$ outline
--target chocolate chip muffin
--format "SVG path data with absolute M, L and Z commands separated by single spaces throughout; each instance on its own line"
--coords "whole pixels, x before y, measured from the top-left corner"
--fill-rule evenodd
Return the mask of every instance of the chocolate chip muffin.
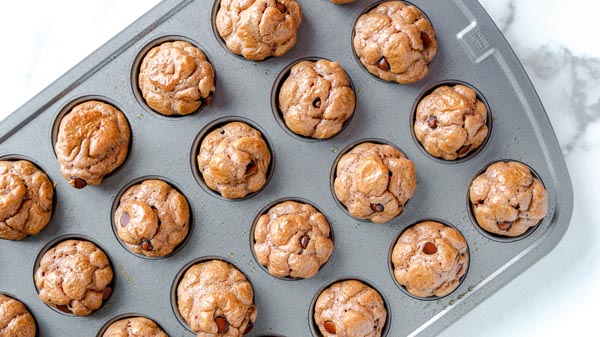
M 253 302 L 253 288 L 244 275 L 237 269 L 228 263 L 218 260 L 211 260 L 193 265 L 186 271 L 177 288 L 177 302 L 179 312 L 191 329 L 200 337 L 238 337 L 250 332 L 257 317 L 257 309 Z
M 289 76 L 283 83 L 279 92 L 279 107 L 288 128 L 293 132 L 302 136 L 323 139 L 331 138 L 340 132 L 345 122 L 352 116 L 355 106 L 355 94 L 350 85 L 350 81 L 346 73 L 338 63 L 322 59 L 315 62 L 311 61 L 302 61 L 292 67 Z
M 446 160 L 453 160 L 464 157 L 479 147 L 484 141 L 488 135 L 487 118 L 487 109 L 484 103 L 479 100 L 475 91 L 463 85 L 456 85 L 452 87 L 448 86 L 437 87 L 431 94 L 424 97 L 418 104 L 415 117 L 414 128 L 415 135 L 426 151 L 433 156 L 442 158 Z
M 360 219 L 367 219 L 375 223 L 384 223 L 401 214 L 406 203 L 413 195 L 416 185 L 416 171 L 413 162 L 406 158 L 401 151 L 390 145 L 366 142 L 358 145 L 342 156 L 337 165 L 334 183 L 334 189 L 337 199 L 345 205 L 349 213 L 354 217 Z
M 79 189 L 89 185 L 99 185 L 104 176 L 112 172 L 124 162 L 128 154 L 130 138 L 130 127 L 123 113 L 111 105 L 100 101 L 91 100 L 77 105 L 61 119 L 55 146 L 55 152 L 60 165 L 62 174 L 72 186 Z
M 437 49 L 437 41 L 433 27 L 424 15 L 418 8 L 400 1 L 388 1 L 380 4 L 375 8 L 359 18 L 354 28 L 355 35 L 353 41 L 354 50 L 360 61 L 370 73 L 386 81 L 394 81 L 401 84 L 413 83 L 425 77 L 429 70 L 429 64 L 435 56 Z
M 28 236 L 37 234 L 47 225 L 51 217 L 53 205 L 53 186 L 46 174 L 28 161 L 23 160 L 15 161 L 0 160 L 0 188 L 3 192 L 0 196 L 0 238 L 11 240 L 21 240 Z
M 144 58 L 141 64 L 138 79 L 138 85 L 147 104 L 154 110 L 164 115 L 187 115 L 199 109 L 203 104 L 210 105 L 212 101 L 215 88 L 215 77 L 213 68 L 202 51 L 186 41 L 174 41 L 164 43 L 151 49 Z
M 169 337 L 154 321 L 144 317 L 129 317 L 117 321 L 111 324 L 105 331 L 101 337 Z
M 34 275 L 36 286 L 41 300 L 48 305 L 66 313 L 71 313 L 77 316 L 86 316 L 100 308 L 104 301 L 108 299 L 112 293 L 113 272 L 108 259 L 104 252 L 91 242 L 80 240 L 66 240 L 53 247 L 44 254 Z
M 322 265 L 329 259 L 334 247 L 333 242 L 330 237 L 330 227 L 325 216 L 310 205 L 294 201 L 285 201 L 274 206 L 265 214 L 260 217 L 256 224 L 254 231 L 254 251 L 259 263 L 267 268 L 270 274 L 277 277 L 308 278 L 315 276 Z
M 231 122 L 210 132 L 202 141 L 197 159 L 199 169 L 206 184 L 209 188 L 220 193 L 225 198 L 230 199 L 243 198 L 249 194 L 258 191 L 265 185 L 268 171 L 271 160 L 271 154 L 268 146 L 259 131 L 242 122 Z
M 235 54 L 241 55 L 249 60 L 259 61 L 272 56 L 278 57 L 288 52 L 296 43 L 297 31 L 302 21 L 302 13 L 300 5 L 295 0 L 221 0 L 219 9 L 216 16 L 216 26 L 219 34 L 225 42 L 228 49 Z
M 491 233 L 503 236 L 513 237 L 522 235 L 530 228 L 536 226 L 546 215 L 548 211 L 548 194 L 542 183 L 533 176 L 528 166 L 518 162 L 507 161 L 494 163 L 487 168 L 485 172 L 473 180 L 469 190 L 472 210 L 477 222 L 481 228 Z
M 188 203 L 185 197 L 169 184 L 160 180 L 145 180 L 140 184 L 132 186 L 121 196 L 119 204 L 114 214 L 114 224 L 119 238 L 131 252 L 149 257 L 161 257 L 170 254 L 187 236 L 189 229 L 190 212 Z
M 352 337 L 356 336 L 369 337 L 380 337 L 387 317 L 387 312 L 382 298 L 378 292 L 361 282 L 356 280 L 346 280 L 334 284 L 321 293 L 317 299 L 314 311 L 314 319 L 317 326 L 323 337 Z
M 408 292 L 417 297 L 444 296 L 449 294 L 459 286 L 461 279 L 468 269 L 469 257 L 466 240 L 458 230 L 434 221 L 424 221 L 413 226 L 404 231 L 397 241 L 393 249 L 391 258 L 394 269 L 394 276 L 398 283 L 406 288 Z
M 35 321 L 32 316 L 23 303 L 10 297 L 0 294 L 0 337 L 35 337 L 37 332 Z

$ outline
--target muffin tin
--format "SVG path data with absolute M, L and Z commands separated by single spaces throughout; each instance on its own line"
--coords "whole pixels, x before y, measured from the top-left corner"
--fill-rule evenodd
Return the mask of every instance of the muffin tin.
M 353 25 L 360 13 L 375 2 L 366 0 L 338 7 L 327 0 L 315 1 L 299 0 L 304 12 L 297 45 L 285 56 L 254 63 L 238 58 L 223 48 L 211 26 L 213 0 L 165 0 L 2 122 L 0 126 L 0 157 L 30 157 L 55 183 L 56 207 L 50 224 L 37 235 L 19 242 L 0 240 L 0 289 L 21 299 L 28 306 L 44 336 L 94 336 L 114 317 L 132 312 L 152 318 L 171 336 L 194 336 L 180 322 L 171 308 L 172 286 L 177 275 L 190 261 L 210 256 L 230 261 L 248 277 L 254 288 L 259 315 L 250 336 L 283 335 L 290 337 L 314 335 L 311 300 L 326 286 L 339 279 L 360 279 L 380 292 L 389 310 L 386 336 L 434 336 L 551 250 L 567 230 L 573 206 L 572 188 L 560 148 L 539 98 L 520 64 L 497 28 L 476 0 L 412 1 L 428 16 L 436 30 L 439 47 L 427 77 L 411 86 L 384 82 L 367 73 L 354 56 L 351 43 Z M 331 195 L 330 184 L 332 166 L 347 144 L 374 137 L 398 146 L 417 168 L 417 189 L 402 215 L 383 225 L 359 221 L 349 216 Z M 306 142 L 290 135 L 274 117 L 271 107 L 274 81 L 289 64 L 304 57 L 321 57 L 339 62 L 353 81 L 357 97 L 356 113 L 342 132 L 328 141 Z M 314 278 L 289 282 L 270 276 L 255 262 L 249 241 L 253 221 L 265 206 L 280 198 L 304 198 L 322 210 L 335 232 L 335 252 Z M 61 176 L 53 148 L 53 126 L 64 110 L 85 96 L 113 103 L 125 113 L 133 132 L 130 154 L 122 167 L 106 178 L 100 186 L 76 190 Z M 235 202 L 216 197 L 198 184 L 193 150 L 199 132 L 219 118 L 248 119 L 263 131 L 278 161 L 266 186 L 252 197 Z M 143 259 L 126 251 L 112 232 L 111 209 L 121 190 L 136 179 L 149 176 L 173 182 L 189 201 L 193 220 L 189 239 L 174 255 L 161 259 Z M 104 249 L 114 268 L 116 282 L 112 297 L 98 311 L 87 317 L 73 317 L 53 311 L 38 299 L 33 277 L 36 259 L 47 244 L 64 235 L 88 238 Z M 179 35 L 198 44 L 213 64 L 218 80 L 213 104 L 190 116 L 166 117 L 150 112 L 139 96 L 134 78 L 139 56 L 158 40 Z M 390 271 L 390 248 L 401 231 L 423 218 L 437 218 L 452 224 L 466 237 L 470 250 L 470 268 L 459 288 L 444 298 L 426 301 L 408 296 L 399 289 Z M 480 233 L 473 224 L 466 200 L 471 179 L 496 160 L 522 161 L 534 169 L 549 193 L 549 213 L 535 230 L 519 240 L 500 242 Z M 460 161 L 442 161 L 426 156 L 412 135 L 412 110 L 415 100 L 439 81 L 456 80 L 472 85 L 488 102 L 494 125 L 489 139 L 479 152 Z

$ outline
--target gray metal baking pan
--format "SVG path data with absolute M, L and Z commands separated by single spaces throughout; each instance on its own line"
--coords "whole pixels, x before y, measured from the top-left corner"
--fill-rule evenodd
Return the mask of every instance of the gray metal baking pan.
M 286 56 L 253 63 L 232 55 L 218 42 L 210 22 L 214 0 L 165 0 L 0 123 L 0 156 L 26 156 L 48 173 L 56 185 L 56 208 L 50 224 L 39 234 L 19 242 L 0 240 L 0 289 L 23 300 L 35 316 L 42 336 L 95 336 L 105 323 L 122 314 L 137 313 L 152 318 L 172 336 L 194 336 L 177 319 L 171 304 L 171 290 L 176 276 L 183 266 L 197 258 L 216 255 L 235 264 L 253 283 L 259 315 L 251 336 L 282 335 L 289 337 L 312 336 L 311 303 L 320 289 L 338 279 L 359 278 L 375 287 L 386 300 L 390 315 L 386 333 L 388 337 L 435 335 L 550 251 L 565 233 L 572 213 L 573 197 L 570 179 L 555 135 L 538 96 L 514 53 L 488 15 L 475 0 L 411 1 L 425 12 L 436 29 L 439 48 L 427 77 L 412 85 L 399 85 L 378 80 L 364 70 L 352 54 L 351 37 L 355 19 L 374 1 L 362 1 L 338 7 L 328 1 L 300 0 L 304 12 L 297 45 Z M 404 213 L 383 226 L 356 220 L 339 207 L 330 191 L 330 171 L 335 160 L 348 144 L 374 137 L 395 144 L 417 165 L 417 188 Z M 357 91 L 356 114 L 342 133 L 329 140 L 311 143 L 292 136 L 279 125 L 271 109 L 270 98 L 276 77 L 288 64 L 306 56 L 327 58 L 339 62 L 350 76 Z M 124 112 L 132 128 L 132 148 L 126 163 L 99 186 L 76 191 L 61 177 L 51 142 L 52 127 L 62 110 L 83 97 L 97 97 L 113 103 Z M 270 277 L 254 260 L 249 243 L 252 223 L 266 205 L 280 198 L 300 198 L 310 201 L 325 213 L 335 232 L 335 250 L 330 260 L 313 279 L 290 281 Z M 209 193 L 195 180 L 191 146 L 204 127 L 221 117 L 241 116 L 260 126 L 270 140 L 277 159 L 269 184 L 253 197 L 237 202 L 225 201 Z M 159 176 L 173 183 L 190 201 L 194 224 L 190 239 L 177 253 L 167 258 L 155 260 L 143 259 L 125 251 L 111 230 L 111 205 L 124 186 L 143 176 Z M 32 276 L 37 255 L 50 241 L 66 234 L 87 237 L 106 250 L 116 271 L 114 294 L 101 309 L 85 318 L 67 316 L 50 309 L 38 299 Z M 493 120 L 490 139 L 481 151 L 467 160 L 445 163 L 427 156 L 411 136 L 411 110 L 417 97 L 437 83 L 454 79 L 473 85 L 488 102 Z M 156 41 L 181 37 L 192 41 L 205 51 L 216 69 L 218 81 L 213 105 L 190 116 L 167 119 L 152 112 L 138 98 L 134 80 L 136 59 Z M 423 300 L 410 297 L 396 286 L 389 268 L 390 248 L 401 231 L 423 218 L 438 218 L 458 228 L 468 240 L 471 256 L 470 268 L 460 287 L 446 298 Z M 520 160 L 535 170 L 549 192 L 549 213 L 540 225 L 526 237 L 506 242 L 482 234 L 471 221 L 467 199 L 468 186 L 475 175 L 495 160 Z

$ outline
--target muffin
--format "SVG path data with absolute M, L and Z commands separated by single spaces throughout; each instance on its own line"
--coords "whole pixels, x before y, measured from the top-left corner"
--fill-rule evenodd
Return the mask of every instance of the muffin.
M 23 160 L 15 161 L 0 160 L 0 188 L 3 192 L 0 198 L 0 238 L 11 240 L 21 240 L 28 236 L 37 234 L 47 225 L 51 218 L 53 206 L 53 186 L 46 174 L 28 161 Z
M 169 337 L 154 321 L 144 317 L 129 317 L 117 321 L 111 324 L 105 331 L 101 337 Z
M 479 147 L 484 141 L 488 135 L 487 118 L 487 109 L 484 103 L 479 100 L 475 91 L 468 87 L 461 85 L 456 85 L 452 87 L 448 86 L 437 87 L 431 94 L 424 97 L 418 104 L 415 117 L 414 128 L 415 135 L 426 151 L 433 156 L 442 158 L 446 160 L 453 160 L 464 157 Z
M 188 202 L 185 197 L 169 184 L 160 180 L 146 180 L 139 184 L 132 186 L 121 196 L 119 204 L 114 214 L 114 224 L 118 237 L 131 252 L 149 257 L 162 257 L 170 254 L 187 236 L 189 229 L 190 214 Z
M 546 215 L 548 211 L 548 194 L 542 183 L 533 176 L 528 166 L 518 162 L 507 161 L 494 163 L 487 168 L 485 172 L 473 180 L 469 190 L 469 195 L 473 213 L 479 226 L 487 232 L 503 236 L 514 237 L 524 234 L 528 229 L 536 226 Z
M 220 0 L 220 6 L 216 16 L 216 27 L 219 34 L 224 41 L 228 49 L 235 54 L 240 55 L 249 60 L 260 61 L 272 56 L 278 57 L 288 52 L 296 43 L 298 29 L 302 21 L 302 13 L 300 5 L 293 0 Z
M 91 100 L 77 105 L 61 119 L 55 146 L 55 152 L 61 168 L 61 174 L 74 187 L 79 189 L 89 185 L 99 185 L 105 175 L 109 174 L 121 165 L 125 160 L 129 151 L 130 135 L 130 127 L 123 113 L 111 105 L 99 101 Z
M 213 68 L 202 51 L 186 41 L 174 41 L 164 43 L 151 49 L 145 56 L 141 64 L 138 79 L 138 85 L 147 104 L 154 110 L 164 115 L 187 115 L 199 109 L 203 105 L 211 105 L 215 88 L 215 76 Z
M 36 325 L 32 316 L 23 303 L 10 297 L 0 294 L 0 337 L 35 337 L 37 333 Z
M 416 185 L 416 171 L 413 162 L 406 158 L 401 151 L 390 145 L 366 142 L 358 145 L 342 156 L 337 165 L 334 183 L 334 191 L 337 198 L 347 209 L 352 216 L 359 219 L 367 219 L 375 223 L 384 223 L 401 214 L 406 203 L 413 195 Z
M 253 302 L 253 288 L 246 278 L 240 271 L 230 264 L 220 260 L 211 260 L 193 265 L 186 271 L 177 287 L 177 300 L 178 310 L 193 332 L 202 337 L 238 337 L 250 332 L 257 317 L 257 309 Z
M 330 227 L 325 216 L 310 205 L 294 201 L 286 201 L 276 205 L 258 219 L 254 231 L 254 251 L 259 263 L 267 268 L 270 274 L 277 277 L 308 278 L 315 276 L 323 264 L 329 259 L 334 247 L 333 242 L 330 237 Z
M 380 4 L 375 8 L 359 17 L 354 28 L 355 35 L 353 41 L 354 50 L 360 61 L 369 72 L 383 80 L 406 84 L 415 82 L 426 76 L 429 70 L 429 64 L 435 56 L 437 49 L 437 42 L 434 29 L 432 25 L 418 8 L 400 1 L 388 1 Z
M 461 279 L 468 269 L 469 257 L 466 240 L 458 230 L 434 221 L 424 221 L 413 226 L 404 231 L 397 241 L 393 249 L 391 258 L 394 269 L 394 277 L 399 284 L 405 287 L 410 294 L 419 297 L 429 297 L 434 296 L 441 297 L 449 294 L 459 286 Z
M 41 300 L 48 305 L 66 313 L 71 313 L 77 316 L 86 316 L 100 308 L 104 301 L 108 299 L 112 293 L 113 272 L 108 259 L 104 252 L 91 242 L 80 240 L 66 240 L 53 247 L 44 254 L 34 275 L 35 283 Z
M 243 198 L 249 194 L 260 190 L 266 183 L 268 170 L 271 160 L 271 153 L 267 144 L 259 131 L 242 122 L 232 122 L 215 129 L 208 134 L 202 141 L 197 159 L 199 170 L 206 185 L 211 189 L 220 193 L 224 198 L 231 199 Z
M 322 292 L 318 297 L 315 305 L 314 314 L 314 320 L 323 337 L 352 337 L 356 336 L 367 337 L 380 337 L 387 318 L 387 312 L 382 298 L 378 292 L 361 282 L 356 280 L 346 280 L 334 284 Z
M 345 122 L 352 116 L 355 106 L 355 94 L 350 85 L 350 81 L 346 73 L 338 63 L 322 59 L 317 61 L 302 61 L 292 67 L 289 76 L 283 83 L 279 92 L 279 107 L 287 127 L 293 132 L 302 136 L 323 139 L 331 138 L 340 132 Z

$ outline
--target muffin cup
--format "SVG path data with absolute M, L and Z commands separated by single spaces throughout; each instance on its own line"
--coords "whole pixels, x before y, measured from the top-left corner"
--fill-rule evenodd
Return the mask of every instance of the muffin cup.
M 322 57 L 317 57 L 311 56 L 309 57 L 304 57 L 296 60 L 286 66 L 279 74 L 275 80 L 271 92 L 271 102 L 270 100 L 271 107 L 274 117 L 283 130 L 287 132 L 291 136 L 297 139 L 308 142 L 320 142 L 329 140 L 334 138 L 342 133 L 350 123 L 356 112 L 356 108 L 358 104 L 358 98 L 356 94 L 356 90 L 352 80 L 346 71 L 344 70 L 349 80 L 350 87 L 355 94 L 355 106 L 351 116 L 344 122 L 340 131 L 334 136 L 327 138 L 314 138 L 301 135 L 294 132 L 288 128 L 283 117 L 283 114 L 279 107 L 279 95 L 281 87 L 291 73 L 291 69 L 297 64 L 303 61 L 310 61 L 315 62 L 322 60 L 333 62 L 332 60 Z
M 111 227 L 116 239 L 127 252 L 138 257 L 149 260 L 158 260 L 170 257 L 178 253 L 189 241 L 192 235 L 195 225 L 193 217 L 193 213 L 192 206 L 189 200 L 178 185 L 169 179 L 161 176 L 150 175 L 137 178 L 125 185 L 117 194 L 114 199 L 112 204 L 110 217 L 111 221 Z M 114 215 L 120 203 L 120 199 L 127 190 L 133 186 L 140 184 L 147 180 L 160 180 L 167 183 L 181 194 L 188 202 L 188 206 L 190 215 L 189 222 L 188 233 L 184 240 L 175 247 L 172 252 L 164 256 L 154 257 L 147 256 L 142 254 L 138 254 L 129 250 L 127 246 L 118 235 L 114 219 Z
M 481 92 L 476 88 L 470 84 L 459 80 L 452 80 L 450 79 L 437 82 L 428 86 L 418 95 L 411 108 L 411 111 L 409 123 L 412 137 L 418 149 L 422 151 L 426 156 L 437 162 L 445 164 L 457 164 L 465 162 L 472 159 L 484 150 L 489 141 L 492 136 L 493 124 L 493 116 L 488 102 Z M 466 156 L 452 160 L 447 160 L 432 155 L 426 151 L 423 145 L 417 138 L 414 130 L 414 126 L 416 119 L 416 114 L 417 108 L 422 99 L 433 92 L 436 89 L 443 86 L 454 86 L 459 85 L 465 86 L 475 91 L 478 99 L 485 105 L 487 112 L 486 124 L 488 128 L 488 133 L 480 146 L 473 151 L 469 152 Z
M 486 165 L 473 176 L 466 192 L 466 205 L 468 214 L 472 224 L 479 233 L 493 241 L 505 243 L 510 243 L 522 240 L 528 237 L 546 222 L 548 221 L 549 215 L 540 220 L 538 224 L 529 228 L 526 232 L 521 235 L 513 237 L 499 235 L 487 231 L 479 225 L 475 217 L 470 199 L 470 186 L 475 179 L 482 174 L 492 165 L 499 162 L 509 162 L 507 161 L 517 162 L 527 166 L 533 177 L 539 180 L 546 190 L 546 186 L 538 173 L 527 164 L 521 161 L 513 159 L 502 159 L 500 160 L 496 160 Z
M 9 293 L 0 290 L 0 294 L 8 297 L 13 299 L 14 300 L 18 301 L 23 304 L 33 319 L 36 328 L 36 332 L 35 337 L 41 337 L 41 334 L 39 326 L 37 322 L 37 320 L 29 307 L 26 303 L 17 297 Z
M 323 337 L 315 321 L 314 316 L 315 309 L 317 300 L 320 295 L 327 289 L 336 283 L 344 281 L 353 280 L 359 281 L 368 286 L 377 292 L 381 297 L 387 314 L 385 323 L 382 329 L 381 337 L 385 337 L 388 335 L 389 329 L 391 325 L 392 316 L 391 307 L 386 297 L 377 287 L 373 286 L 373 283 L 365 279 L 358 277 L 349 276 L 347 277 L 342 277 L 334 280 L 323 286 L 317 291 L 312 300 L 310 304 L 309 316 L 308 319 L 310 323 L 309 325 L 311 332 L 314 337 Z
M 376 79 L 381 82 L 394 84 L 401 85 L 401 84 L 395 82 L 382 79 L 368 71 L 368 70 L 362 63 L 354 48 L 355 28 L 358 21 L 361 17 L 377 7 L 378 6 L 383 3 L 393 1 L 400 1 L 408 5 L 416 7 L 424 16 L 429 22 L 435 31 L 436 31 L 435 27 L 433 23 L 425 11 L 424 11 L 418 6 L 411 2 L 402 0 L 380 0 L 371 4 L 362 11 L 356 18 L 352 27 L 352 30 L 350 38 L 350 47 L 355 60 L 358 64 L 361 69 L 367 73 L 371 77 Z M 430 66 L 435 60 L 437 55 L 433 57 L 433 58 L 429 64 Z M 423 79 L 419 80 L 422 81 Z
M 103 335 L 110 326 L 112 324 L 120 320 L 128 318 L 142 317 L 151 320 L 158 325 L 158 327 L 162 329 L 164 331 L 166 331 L 156 320 L 146 315 L 137 313 L 125 313 L 116 316 L 111 319 L 102 326 L 96 335 L 96 337 L 102 337 Z
M 185 329 L 194 334 L 190 327 L 179 311 L 178 306 L 177 293 L 177 289 L 181 280 L 184 276 L 188 269 L 195 265 L 199 263 L 206 262 L 214 260 L 219 260 L 227 263 L 236 268 L 239 272 L 243 274 L 252 287 L 254 292 L 255 290 L 254 286 L 252 286 L 252 281 L 248 277 L 248 275 L 241 270 L 234 262 L 228 259 L 218 256 L 207 256 L 203 257 L 197 258 L 185 264 L 176 275 L 172 284 L 171 291 L 171 306 L 173 313 L 178 321 Z M 253 303 L 256 296 L 255 292 L 254 294 Z
M 354 217 L 348 210 L 347 208 L 337 197 L 334 186 L 335 179 L 337 176 L 336 172 L 338 164 L 343 155 L 347 153 L 355 147 L 363 143 L 369 142 L 374 144 L 389 145 L 393 147 L 398 150 L 405 155 L 407 159 L 411 160 L 410 159 L 405 152 L 401 150 L 398 146 L 386 140 L 378 138 L 368 138 L 362 139 L 349 144 L 340 151 L 333 164 L 330 173 L 330 190 L 335 201 L 339 208 L 343 210 L 347 215 L 353 219 L 366 223 L 375 223 L 369 219 L 363 219 Z M 380 225 L 388 224 L 402 215 L 412 199 L 411 197 L 403 206 L 403 211 L 398 215 L 392 219 L 385 223 Z
M 199 132 L 194 141 L 191 148 L 190 162 L 193 175 L 200 186 L 209 194 L 219 199 L 232 202 L 242 201 L 250 198 L 258 194 L 267 187 L 271 179 L 275 169 L 275 164 L 276 158 L 273 144 L 264 130 L 256 123 L 244 117 L 232 116 L 217 119 L 207 125 Z M 199 153 L 202 141 L 211 131 L 231 122 L 242 122 L 259 131 L 270 152 L 271 156 L 269 167 L 267 171 L 265 184 L 258 190 L 249 194 L 242 198 L 230 199 L 224 197 L 218 192 L 213 190 L 207 186 L 201 173 L 198 166 L 198 161 L 197 157 Z
M 58 199 L 57 197 L 56 182 L 48 175 L 46 170 L 42 168 L 40 164 L 36 160 L 25 155 L 17 154 L 8 154 L 6 155 L 1 155 L 0 160 L 9 161 L 16 161 L 23 160 L 28 161 L 37 167 L 41 171 L 46 175 L 52 184 L 53 193 L 52 204 L 52 210 L 49 221 L 45 227 L 38 233 L 35 235 L 42 235 L 48 226 L 51 225 L 55 213 L 57 208 Z M 20 241 L 28 240 L 32 236 L 29 235 Z M 7 239 L 0 238 L 0 240 L 5 240 Z M 6 295 L 10 297 L 15 297 Z
M 254 249 L 255 240 L 254 235 L 256 226 L 260 217 L 265 214 L 273 207 L 281 203 L 288 201 L 293 201 L 309 205 L 313 207 L 325 217 L 329 225 L 330 231 L 330 238 L 334 243 L 334 248 L 332 253 L 329 258 L 324 264 L 320 266 L 319 271 L 321 271 L 333 258 L 333 254 L 335 254 L 335 242 L 333 226 L 323 211 L 314 203 L 305 199 L 297 197 L 287 197 L 278 199 L 268 204 L 259 211 L 254 220 L 251 227 L 249 238 L 250 251 L 258 266 L 269 275 L 277 279 L 285 281 L 297 281 L 304 280 L 304 278 L 280 277 L 270 274 L 267 268 L 259 262 Z
M 52 125 L 50 138 L 51 140 L 52 150 L 56 158 L 58 159 L 55 148 L 56 143 L 58 139 L 58 135 L 61 121 L 65 116 L 71 112 L 74 107 L 82 103 L 93 100 L 99 101 L 108 104 L 121 111 L 127 122 L 130 130 L 130 140 L 129 140 L 127 156 L 121 165 L 116 168 L 111 172 L 105 175 L 102 180 L 108 179 L 118 174 L 128 163 L 133 149 L 134 137 L 134 133 L 126 111 L 117 103 L 113 100 L 107 97 L 99 95 L 83 95 L 73 99 L 61 108 L 59 112 L 56 116 Z
M 69 240 L 74 240 L 87 241 L 93 244 L 101 250 L 107 257 L 113 273 L 112 282 L 106 287 L 112 289 L 111 293 L 107 299 L 102 301 L 102 305 L 97 309 L 93 311 L 90 315 L 84 316 L 79 316 L 69 312 L 62 311 L 56 307 L 39 300 L 45 305 L 57 313 L 67 316 L 76 317 L 88 317 L 103 309 L 114 295 L 117 281 L 117 273 L 112 261 L 112 259 L 105 249 L 94 240 L 84 235 L 78 234 L 67 234 L 55 238 L 46 244 L 40 251 L 35 259 L 32 277 L 33 283 L 37 293 L 39 294 L 39 290 L 35 282 L 35 275 L 43 257 L 48 251 L 62 242 Z
M 203 104 L 195 111 L 185 115 L 177 115 L 179 114 L 167 115 L 161 114 L 150 107 L 145 100 L 139 87 L 138 80 L 141 65 L 145 57 L 152 48 L 157 47 L 166 42 L 183 41 L 189 43 L 204 53 L 208 62 L 213 66 L 214 74 L 214 80 L 215 88 L 217 85 L 217 72 L 209 54 L 207 53 L 207 49 L 203 48 L 199 43 L 192 39 L 181 35 L 165 35 L 152 40 L 139 50 L 133 62 L 130 76 L 132 92 L 140 105 L 149 113 L 160 118 L 168 120 L 175 120 L 195 115 L 209 107 L 208 105 Z M 213 97 L 213 101 L 216 97 L 216 90 L 212 93 Z
M 462 231 L 455 226 L 444 220 L 436 218 L 424 218 L 414 222 L 405 228 L 396 235 L 390 246 L 388 256 L 388 264 L 390 275 L 393 281 L 403 293 L 417 300 L 430 301 L 436 301 L 452 295 L 454 293 L 459 289 L 468 275 L 471 262 L 471 257 L 469 244 Z M 459 283 L 456 288 L 446 295 L 442 296 L 438 296 L 422 297 L 411 294 L 406 288 L 397 281 L 394 275 L 394 266 L 392 262 L 392 253 L 397 242 L 405 231 L 420 223 L 426 221 L 430 221 L 437 222 L 454 229 L 458 231 L 465 239 L 467 246 L 466 252 L 469 257 L 469 263 L 467 264 L 467 268 L 463 276 L 460 278 Z

